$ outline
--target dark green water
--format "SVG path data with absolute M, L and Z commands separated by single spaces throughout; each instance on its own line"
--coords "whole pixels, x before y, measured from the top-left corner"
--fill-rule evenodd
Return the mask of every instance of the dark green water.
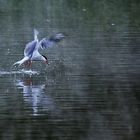
M 140 94 L 139 96 L 140 88 L 140 19 L 139 15 L 140 11 L 140 1 L 138 0 L 48 0 L 0 0 L 0 90 L 0 140 L 140 140 Z M 31 76 L 21 73 L 16 69 L 11 69 L 12 64 L 23 57 L 23 51 L 26 43 L 33 39 L 33 31 L 34 27 L 40 31 L 39 38 L 41 38 L 54 33 L 61 32 L 66 34 L 66 39 L 53 48 L 40 52 L 49 58 L 50 65 L 46 66 L 42 63 L 35 62 L 32 69 L 40 73 Z

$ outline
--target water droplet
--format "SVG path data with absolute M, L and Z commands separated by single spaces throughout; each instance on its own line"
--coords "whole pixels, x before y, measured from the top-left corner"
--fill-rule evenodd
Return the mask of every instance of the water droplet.
M 116 24 L 113 23 L 110 25 L 114 26 Z
M 48 22 L 50 22 L 50 20 L 48 19 L 45 20 Z
M 88 10 L 85 8 L 83 8 L 82 11 L 85 12 Z

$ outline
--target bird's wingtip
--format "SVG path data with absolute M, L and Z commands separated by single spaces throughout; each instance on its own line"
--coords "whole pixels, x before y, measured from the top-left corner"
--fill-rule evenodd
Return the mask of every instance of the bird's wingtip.
M 34 28 L 34 40 L 35 40 L 39 37 L 37 37 L 39 33 L 39 31 L 38 30 Z
M 39 34 L 39 32 L 35 27 L 34 29 L 34 34 L 37 35 Z

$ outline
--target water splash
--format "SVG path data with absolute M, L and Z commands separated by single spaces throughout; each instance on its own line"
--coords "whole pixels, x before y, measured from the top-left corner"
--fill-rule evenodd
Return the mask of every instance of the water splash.
M 32 75 L 39 75 L 39 72 L 33 70 L 29 70 L 23 69 L 21 70 L 20 71 L 20 72 L 25 74 Z
M 31 70 L 21 69 L 23 70 L 19 70 L 15 71 L 17 70 L 7 71 L 0 71 L 0 76 L 7 75 L 17 74 L 21 74 L 34 75 L 39 75 L 40 73 L 36 71 L 32 70 Z
M 23 72 L 20 71 L 0 71 L 0 75 L 6 75 L 15 74 L 19 74 Z

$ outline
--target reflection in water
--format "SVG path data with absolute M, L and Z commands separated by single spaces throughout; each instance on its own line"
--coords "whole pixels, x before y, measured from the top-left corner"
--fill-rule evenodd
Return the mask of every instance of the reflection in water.
M 92 140 L 103 140 L 101 139 L 110 140 L 122 140 L 126 139 L 133 138 L 135 134 L 134 130 L 136 129 L 137 124 L 137 109 L 136 100 L 133 94 L 131 94 L 132 90 L 128 88 L 133 86 L 132 79 L 130 84 L 129 81 L 121 81 L 117 78 L 111 76 L 106 79 L 105 77 L 92 75 L 88 76 L 82 75 L 74 75 L 76 76 L 62 74 L 54 76 L 56 74 L 52 74 L 53 70 L 48 75 L 47 79 L 45 79 L 45 75 L 29 76 L 27 75 L 17 74 L 12 77 L 14 80 L 16 91 L 13 89 L 11 90 L 12 84 L 10 84 L 10 87 L 6 86 L 2 82 L 3 77 L 0 77 L 1 83 L 4 88 L 7 87 L 8 91 L 4 92 L 7 94 L 1 94 L 0 103 L 0 120 L 2 137 L 6 138 L 8 136 L 14 139 L 20 139 L 22 140 L 27 139 L 31 140 L 35 137 L 42 140 L 51 139 L 55 140 L 56 139 L 65 140 L 66 137 L 69 140 L 85 140 L 83 139 Z M 8 83 L 10 77 L 4 74 L 6 83 Z M 49 81 L 55 78 L 55 82 Z M 121 75 L 123 80 L 127 79 Z M 59 69 L 56 67 L 55 72 Z M 13 91 L 12 95 L 11 91 Z M 8 126 L 5 124 L 9 124 Z
M 39 83 L 34 84 L 33 78 L 30 76 L 26 76 L 24 77 L 20 77 L 16 78 L 14 82 L 15 86 L 19 89 L 22 89 L 23 97 L 25 103 L 28 104 L 28 107 L 31 107 L 33 112 L 34 117 L 35 116 L 39 115 L 43 115 L 43 112 L 52 111 L 50 112 L 55 111 L 56 108 L 54 102 L 52 98 L 45 93 L 45 87 L 46 89 L 45 83 L 41 83 L 37 84 Z M 17 78 L 22 78 L 20 79 Z

